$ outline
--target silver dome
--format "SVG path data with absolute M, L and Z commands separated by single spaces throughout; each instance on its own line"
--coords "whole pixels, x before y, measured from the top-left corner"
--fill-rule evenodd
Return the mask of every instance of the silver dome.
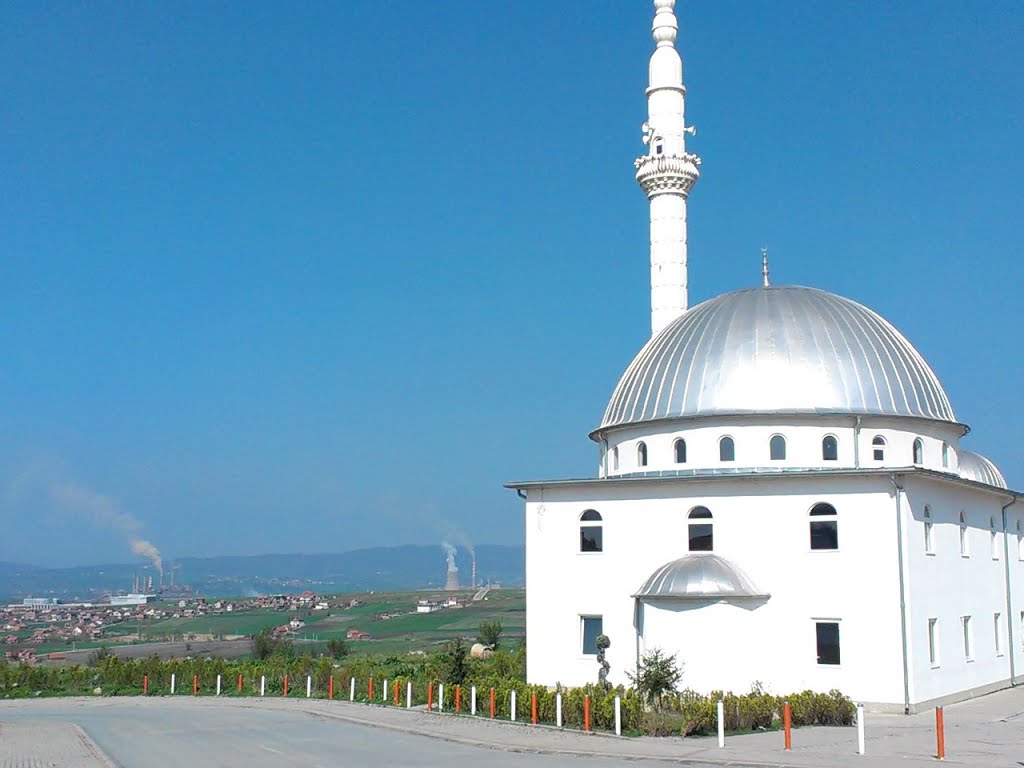
M 1000 471 L 992 461 L 981 455 L 970 451 L 960 450 L 958 453 L 959 473 L 962 478 L 1005 489 L 1008 488 L 1005 478 Z
M 853 301 L 815 288 L 789 286 L 749 288 L 720 296 L 691 308 L 648 342 L 631 363 L 615 388 L 599 429 L 659 419 L 711 415 L 767 413 L 867 414 L 919 417 L 956 423 L 955 413 L 936 375 L 904 336 L 877 313 Z
M 650 576 L 634 597 L 646 600 L 664 599 L 687 600 L 730 599 L 764 599 L 770 596 L 759 591 L 742 571 L 725 559 L 711 553 L 693 553 L 663 565 Z

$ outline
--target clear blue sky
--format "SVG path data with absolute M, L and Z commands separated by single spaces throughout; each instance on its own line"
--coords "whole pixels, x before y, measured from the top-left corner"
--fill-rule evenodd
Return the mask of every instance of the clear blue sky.
M 521 505 L 504 480 L 592 474 L 598 454 L 589 439 L 617 378 L 649 334 L 647 202 L 631 176 L 639 152 L 652 3 L 634 2 L 464 2 L 6 3 L 0 19 L 0 559 L 37 563 L 131 561 L 113 514 L 131 515 L 166 556 L 332 550 L 387 543 L 436 543 L 456 528 L 479 543 L 522 542 Z M 770 246 L 774 281 L 822 287 L 871 305 L 910 337 L 942 379 L 959 417 L 974 429 L 964 444 L 991 456 L 1016 488 L 1024 487 L 1021 332 L 1024 327 L 1021 180 L 1024 176 L 1024 5 L 1018 2 L 715 3 L 680 3 L 681 47 L 703 173 L 690 204 L 691 299 L 700 300 L 758 282 L 760 244 Z

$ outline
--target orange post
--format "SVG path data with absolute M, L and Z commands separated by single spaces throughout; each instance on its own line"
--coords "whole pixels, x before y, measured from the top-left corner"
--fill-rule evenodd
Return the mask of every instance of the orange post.
M 791 709 L 789 704 L 787 701 L 784 705 L 783 713 L 784 729 L 784 749 L 788 751 L 791 750 L 791 730 L 792 726 L 791 717 Z
M 428 684 L 427 710 L 432 711 L 433 699 L 433 683 Z
M 397 680 L 393 683 L 393 702 L 395 706 L 398 706 L 400 701 L 399 696 L 399 684 Z
M 588 694 L 584 699 L 584 731 L 591 731 L 590 701 L 590 697 Z
M 531 706 L 532 724 L 538 724 L 538 713 L 537 694 L 534 692 L 531 697 Z
M 238 692 L 241 692 L 243 687 L 243 677 L 240 673 L 238 676 L 237 682 L 237 686 Z
M 143 687 L 143 691 L 144 695 L 148 694 L 148 674 L 144 676 Z
M 197 675 L 193 675 L 193 694 L 196 695 L 198 694 L 198 677 Z
M 461 686 L 458 684 L 456 684 L 455 691 L 455 712 L 459 713 L 461 709 Z
M 329 677 L 328 698 L 333 700 L 334 692 L 334 680 L 333 675 Z
M 490 707 L 490 716 L 492 719 L 495 718 L 496 710 L 495 689 L 491 687 L 490 692 L 490 701 L 489 699 Z
M 945 755 L 944 736 L 944 724 L 943 707 L 939 706 L 936 709 L 936 725 L 937 747 L 937 759 L 944 760 Z
M 286 674 L 283 679 L 283 696 L 287 697 L 288 691 L 288 675 Z
M 373 679 L 371 675 L 368 682 L 368 701 L 372 703 L 374 696 L 374 690 Z

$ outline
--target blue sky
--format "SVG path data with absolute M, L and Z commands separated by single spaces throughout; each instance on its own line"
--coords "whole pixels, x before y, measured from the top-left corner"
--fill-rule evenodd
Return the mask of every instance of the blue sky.
M 121 514 L 168 556 L 335 550 L 386 543 L 435 543 L 457 530 L 476 543 L 521 542 L 521 505 L 505 480 L 591 474 L 597 454 L 588 438 L 618 377 L 648 335 L 647 203 L 631 176 L 639 152 L 652 6 L 647 2 L 466 2 L 231 3 L 9 3 L 0 8 L 0 440 L 0 559 L 41 563 L 131 561 Z M 774 282 L 818 286 L 861 301 L 887 317 L 915 343 L 941 378 L 960 418 L 974 428 L 965 444 L 994 458 L 1014 487 L 1024 487 L 1020 448 L 1024 261 L 1021 247 L 1024 107 L 1024 6 L 1016 2 L 796 3 L 692 2 L 678 8 L 694 148 L 705 160 L 690 206 L 691 301 L 757 283 L 761 243 L 770 246 Z

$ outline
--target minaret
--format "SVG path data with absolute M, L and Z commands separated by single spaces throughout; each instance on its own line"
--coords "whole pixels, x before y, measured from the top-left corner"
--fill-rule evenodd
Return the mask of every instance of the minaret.
M 679 28 L 673 10 L 676 0 L 654 0 L 653 38 L 657 45 L 649 63 L 648 120 L 644 125 L 644 143 L 648 145 L 648 153 L 635 161 L 637 179 L 650 202 L 651 306 L 652 336 L 656 334 L 687 310 L 687 197 L 699 176 L 700 159 L 685 150 L 685 133 L 695 134 L 695 128 L 685 126 L 685 89 L 683 85 L 682 61 L 674 45 Z

